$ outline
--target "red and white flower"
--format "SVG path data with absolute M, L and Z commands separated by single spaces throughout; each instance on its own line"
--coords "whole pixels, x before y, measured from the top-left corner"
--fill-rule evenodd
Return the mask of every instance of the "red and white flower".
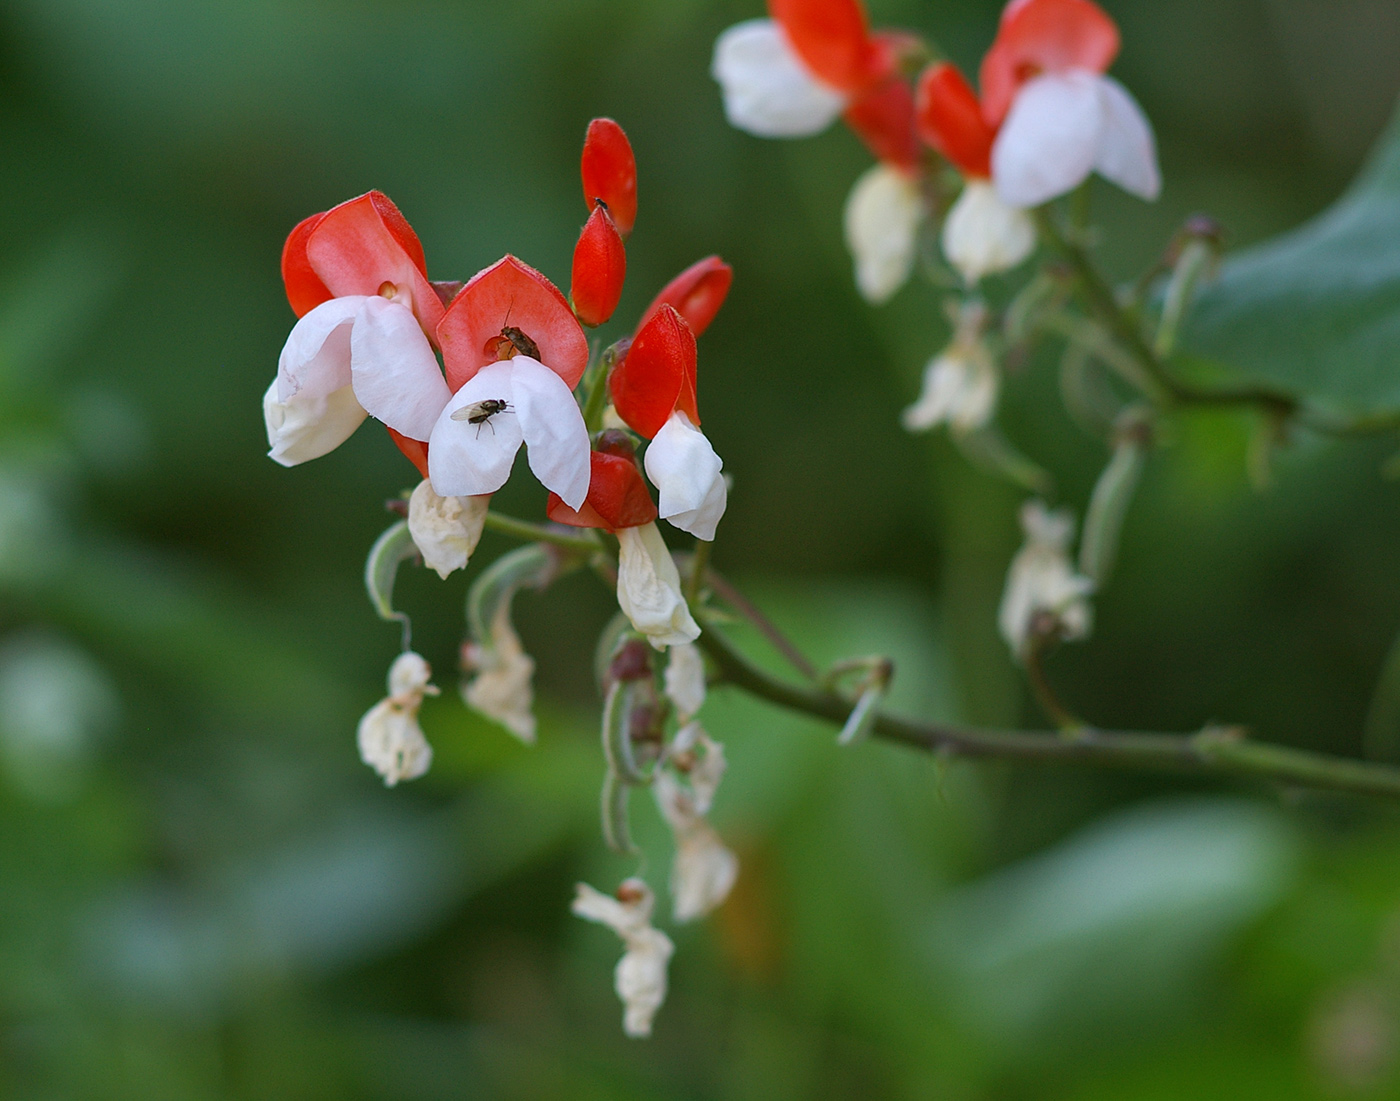
M 433 351 L 433 333 L 445 309 L 427 274 L 421 243 L 392 202 L 380 192 L 371 192 L 303 221 L 290 234 L 281 260 L 288 299 L 299 318 L 280 356 L 277 377 L 263 398 L 271 458 L 288 467 L 325 454 L 346 440 L 368 413 L 386 424 L 410 458 L 417 456 L 449 394 Z
M 1024 261 L 1035 248 L 1035 229 L 1026 211 L 1003 202 L 992 183 L 991 157 L 997 129 L 987 122 L 975 92 L 955 66 L 945 62 L 929 66 L 920 76 L 916 90 L 916 119 L 920 137 L 961 171 L 966 185 L 944 220 L 941 239 L 944 255 L 971 286 L 987 275 L 1009 270 Z
M 429 437 L 428 467 L 434 489 L 443 496 L 471 496 L 492 493 L 506 482 L 521 442 L 527 446 L 529 466 L 539 480 L 574 508 L 583 504 L 589 484 L 589 439 L 573 390 L 588 364 L 587 339 L 563 295 L 547 278 L 510 255 L 474 276 L 455 297 L 436 328 L 452 396 L 439 409 Z
M 1013 207 L 1035 207 L 1075 188 L 1094 171 L 1131 193 L 1150 201 L 1159 195 L 1161 183 L 1152 128 L 1135 99 L 1116 81 L 1105 74 L 1120 48 L 1119 31 L 1110 17 L 1091 0 L 1013 0 L 1004 10 L 996 40 L 981 65 L 980 79 L 984 117 L 989 125 L 999 128 L 991 155 L 992 178 L 1002 200 Z
M 761 137 L 799 137 L 821 132 L 840 115 L 880 160 L 857 183 L 846 204 L 846 239 L 856 259 L 858 288 L 870 301 L 885 301 L 907 278 L 914 263 L 917 229 L 925 213 L 918 184 L 919 152 L 914 132 L 912 92 L 898 71 L 906 37 L 892 32 L 871 33 L 860 0 L 769 0 L 770 19 L 751 20 L 727 29 L 716 42 L 711 73 L 721 86 L 727 118 L 738 128 Z
M 634 431 L 651 440 L 643 460 L 647 475 L 659 491 L 659 514 L 671 524 L 704 540 L 712 540 L 727 503 L 727 488 L 722 475 L 722 462 L 700 429 L 696 390 L 697 353 L 694 333 L 677 310 L 664 302 L 639 329 L 624 359 L 612 372 L 609 383 L 615 411 Z

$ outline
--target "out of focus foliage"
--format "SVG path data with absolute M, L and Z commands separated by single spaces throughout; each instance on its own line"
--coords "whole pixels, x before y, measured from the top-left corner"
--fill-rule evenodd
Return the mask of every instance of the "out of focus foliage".
M 736 481 L 715 557 L 816 657 L 891 651 L 898 707 L 983 722 L 1035 721 L 994 630 L 994 606 L 1016 537 L 1014 493 L 970 470 L 947 446 L 902 435 L 896 417 L 945 332 L 935 297 L 915 287 L 880 312 L 858 302 L 840 241 L 839 206 L 865 155 L 844 132 L 803 143 L 762 143 L 726 128 L 706 68 L 716 32 L 760 10 L 759 0 L 523 0 L 520 4 L 298 0 L 10 0 L 0 8 L 0 650 L 0 1094 L 21 1098 L 1270 1098 L 1400 1095 L 1400 818 L 1386 806 L 1074 771 L 945 764 L 879 745 L 837 750 L 828 731 L 725 692 L 706 711 L 732 762 L 715 818 L 744 861 L 736 894 L 708 923 L 679 931 L 671 994 L 651 1043 L 625 1042 L 609 980 L 617 941 L 566 911 L 575 879 L 607 885 L 636 870 L 601 850 L 594 809 L 600 770 L 588 657 L 610 597 L 582 578 L 517 602 L 540 671 L 542 744 L 528 751 L 444 697 L 423 712 L 438 757 L 429 778 L 389 792 L 354 758 L 354 721 L 378 697 L 399 637 L 364 602 L 360 563 L 410 469 L 371 428 L 329 457 L 288 472 L 265 460 L 258 405 L 291 322 L 276 271 L 282 237 L 301 217 L 374 186 L 392 195 L 422 235 L 435 278 L 464 277 L 509 250 L 562 280 L 582 214 L 575 159 L 587 118 L 611 113 L 629 129 L 642 173 L 624 319 L 682 265 L 715 250 L 736 265 L 735 292 L 700 349 L 707 429 Z M 1290 441 L 1262 490 L 1245 476 L 1255 423 L 1245 414 L 1194 414 L 1172 424 L 1172 448 L 1153 459 L 1093 641 L 1051 665 L 1067 697 L 1101 724 L 1187 730 L 1213 719 L 1245 722 L 1277 741 L 1352 754 L 1400 611 L 1400 489 L 1379 474 L 1394 442 Z M 1119 0 L 1124 75 L 1160 129 L 1167 189 L 1156 208 L 1102 192 L 1100 215 L 1126 278 L 1187 212 L 1207 206 L 1243 245 L 1300 222 L 1339 194 L 1400 91 L 1400 14 L 1388 0 Z M 1053 373 L 1033 363 L 1008 384 L 1007 432 L 1053 463 L 1066 500 L 1081 503 L 1105 455 L 1052 410 Z M 919 25 L 971 69 L 996 24 L 993 0 L 871 0 L 877 22 Z M 465 585 L 412 572 L 399 583 L 422 649 L 450 685 Z M 508 511 L 536 517 L 544 501 L 520 479 L 501 498 Z M 637 829 L 662 833 L 639 799 Z

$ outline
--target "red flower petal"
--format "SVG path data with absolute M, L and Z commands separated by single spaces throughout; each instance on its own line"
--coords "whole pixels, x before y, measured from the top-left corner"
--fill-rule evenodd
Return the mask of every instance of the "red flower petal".
M 334 296 L 312 269 L 306 254 L 307 239 L 324 216 L 324 212 L 307 217 L 291 231 L 284 245 L 281 262 L 283 279 L 289 303 L 298 318 Z
M 782 27 L 796 52 L 808 69 L 822 82 L 839 91 L 853 94 L 861 92 L 892 74 L 894 66 L 894 56 L 871 37 L 864 9 L 858 0 L 768 0 L 769 13 Z
M 664 305 L 670 305 L 683 317 L 696 337 L 706 330 L 725 300 L 733 278 L 733 268 L 716 256 L 709 256 L 688 267 L 663 288 L 644 313 L 638 325 L 639 330 Z
M 995 42 L 981 64 L 980 79 L 984 115 L 989 124 L 997 126 L 1005 117 L 1020 85 L 1043 72 L 1058 72 L 1075 68 L 1101 73 L 1107 70 L 1119 50 L 1120 38 L 1115 22 L 1091 0 L 1015 0 L 1005 8 Z
M 591 453 L 591 479 L 587 497 L 582 509 L 572 510 L 554 493 L 549 494 L 546 512 L 550 519 L 558 523 L 579 527 L 602 528 L 610 532 L 655 521 L 659 514 L 633 458 L 597 451 Z
M 386 425 L 386 430 L 395 444 L 404 455 L 416 467 L 423 478 L 428 479 L 428 442 L 415 440 L 401 434 Z
M 599 199 L 607 206 L 619 233 L 625 238 L 629 235 L 635 222 L 637 207 L 635 158 L 629 141 L 621 127 L 611 118 L 598 118 L 591 121 L 586 133 L 581 160 L 581 170 L 585 201 L 591 210 Z
M 306 254 L 312 269 L 334 296 L 376 295 L 387 282 L 409 291 L 414 312 L 427 333 L 431 336 L 444 311 L 440 300 L 426 277 L 421 244 L 395 206 L 382 193 L 372 192 L 341 204 L 326 213 L 310 231 L 306 241 Z
M 916 172 L 919 165 L 919 154 L 914 121 L 914 99 L 909 87 L 901 78 L 892 78 L 877 88 L 853 100 L 843 114 L 843 118 L 879 160 L 910 173 Z
M 608 209 L 601 205 L 596 207 L 586 223 L 574 250 L 570 298 L 577 317 L 584 325 L 597 326 L 608 320 L 616 309 L 623 289 L 626 267 L 625 247 Z
M 612 371 L 610 389 L 616 411 L 629 426 L 648 439 L 660 430 L 675 409 L 682 409 L 697 426 L 699 419 L 696 403 L 696 372 L 697 354 L 694 334 L 679 313 L 668 304 L 664 304 L 637 332 L 624 360 Z
M 967 176 L 987 179 L 991 177 L 990 158 L 995 131 L 983 118 L 981 106 L 971 86 L 955 66 L 946 62 L 933 65 L 924 70 L 918 81 L 916 99 L 916 121 L 919 134 L 925 142 L 959 168 Z
M 512 342 L 512 336 L 523 336 L 538 352 L 539 361 L 559 375 L 571 389 L 576 385 L 588 364 L 588 340 L 563 295 L 545 276 L 509 254 L 491 266 L 477 273 L 455 297 L 437 327 L 437 337 L 442 350 L 449 387 L 455 392 L 483 366 L 516 353 L 530 354 L 530 346 Z

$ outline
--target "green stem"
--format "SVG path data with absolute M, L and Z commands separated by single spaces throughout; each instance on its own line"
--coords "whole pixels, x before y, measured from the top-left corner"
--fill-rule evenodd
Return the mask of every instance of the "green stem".
M 503 534 L 529 541 L 547 543 L 567 549 L 591 554 L 601 549 L 601 544 L 594 536 L 583 534 L 578 535 L 493 512 L 487 512 L 484 524 L 485 528 Z
M 1400 769 L 1387 766 L 1244 740 L 1237 729 L 1207 729 L 1191 735 L 1106 731 L 1090 728 L 1077 731 L 1072 739 L 1045 732 L 990 730 L 921 721 L 881 711 L 872 719 L 871 732 L 882 739 L 946 756 L 1054 763 L 1058 762 L 1150 771 L 1241 777 L 1313 789 L 1400 798 Z M 856 705 L 833 692 L 780 679 L 754 665 L 710 622 L 696 643 L 707 652 L 726 681 L 772 703 L 844 726 Z

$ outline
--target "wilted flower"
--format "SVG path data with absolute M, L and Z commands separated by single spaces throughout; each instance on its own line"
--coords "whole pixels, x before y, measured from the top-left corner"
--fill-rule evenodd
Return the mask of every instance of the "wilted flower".
M 967 432 L 987 425 L 995 409 L 999 386 L 999 371 L 983 336 L 987 320 L 987 309 L 975 300 L 964 304 L 958 315 L 952 342 L 925 367 L 921 394 L 915 403 L 904 410 L 901 421 L 909 431 L 921 431 L 946 423 L 956 431 Z
M 706 818 L 726 766 L 722 745 L 710 739 L 697 722 L 692 722 L 678 732 L 667 754 L 667 765 L 686 776 L 689 785 L 682 785 L 669 768 L 660 768 L 654 775 L 652 787 L 657 804 L 675 836 L 676 852 L 670 883 L 675 921 L 686 922 L 703 916 L 725 901 L 738 875 L 738 859 L 728 850 Z
M 699 711 L 705 701 L 707 688 L 704 661 L 697 647 L 692 643 L 675 644 L 669 648 L 667 665 L 664 674 L 664 686 L 666 694 L 675 707 L 680 721 L 684 724 Z
M 999 614 L 999 627 L 1004 638 L 1018 657 L 1024 657 L 1032 635 L 1033 622 L 1038 614 L 1047 613 L 1055 617 L 1061 638 L 1071 640 L 1087 637 L 1092 627 L 1092 608 L 1087 598 L 1094 590 L 1094 581 L 1077 574 L 1067 555 L 1074 531 L 1073 517 L 1065 511 L 1049 511 L 1039 500 L 1026 502 L 1021 511 L 1021 522 L 1027 541 L 1011 562 Z
M 918 229 L 926 212 L 917 177 L 896 167 L 881 163 L 873 166 L 860 176 L 847 199 L 844 215 L 844 237 L 855 261 L 855 277 L 858 290 L 871 303 L 880 304 L 889 299 L 909 278 L 916 258 Z
M 533 702 L 532 679 L 535 663 L 525 651 L 511 621 L 509 601 L 502 601 L 491 620 L 488 644 L 470 643 L 464 648 L 464 664 L 477 674 L 469 681 L 464 683 L 461 690 L 464 701 L 469 707 L 504 726 L 525 743 L 532 744 L 536 738 L 536 720 L 532 710 Z
M 634 878 L 622 882 L 614 898 L 580 882 L 571 909 L 575 915 L 608 926 L 623 940 L 626 950 L 615 970 L 615 988 L 624 1005 L 624 1031 L 628 1036 L 640 1038 L 650 1036 L 654 1015 L 663 1003 L 667 992 L 667 966 L 675 947 L 670 938 L 650 925 L 655 896 L 643 880 Z
M 418 722 L 418 712 L 425 695 L 438 695 L 438 689 L 430 684 L 431 670 L 425 659 L 416 652 L 401 653 L 394 662 L 388 676 L 389 695 L 368 711 L 360 720 L 357 737 L 361 759 L 383 776 L 386 786 L 393 786 L 401 780 L 417 778 L 427 772 L 433 755 Z
M 637 630 L 645 636 L 656 649 L 692 641 L 700 635 L 700 629 L 693 619 L 681 590 L 679 572 L 654 522 L 622 529 L 618 533 L 619 545 L 618 604 Z
M 490 495 L 443 497 L 436 493 L 426 478 L 415 489 L 410 497 L 408 511 L 408 527 L 414 543 L 423 557 L 424 563 L 445 579 L 451 572 L 466 566 L 480 539 L 490 502 Z

